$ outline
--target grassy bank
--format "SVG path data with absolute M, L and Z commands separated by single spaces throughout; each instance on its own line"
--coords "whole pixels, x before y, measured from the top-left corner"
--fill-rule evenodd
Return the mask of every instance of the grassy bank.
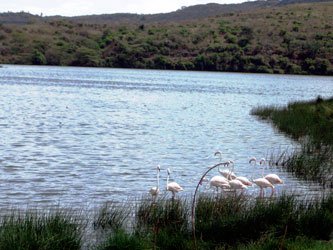
M 327 187 L 333 187 L 333 182 L 332 178 L 333 174 L 333 98 L 325 99 L 319 98 L 308 102 L 294 102 L 289 104 L 285 107 L 260 107 L 251 111 L 251 114 L 255 115 L 263 119 L 271 122 L 281 131 L 289 135 L 300 143 L 301 149 L 296 149 L 291 152 L 284 152 L 284 155 L 275 157 L 277 159 L 274 163 L 284 166 L 297 176 L 309 180 L 317 181 Z
M 8 216 L 1 216 L 0 221 L 0 249 L 116 249 L 195 249 L 190 213 L 191 199 L 171 200 L 161 197 L 154 203 L 149 199 L 144 199 L 135 205 L 131 204 L 115 205 L 109 204 L 102 206 L 90 220 L 86 223 L 81 214 L 70 213 L 60 210 L 53 212 L 42 213 L 28 212 L 14 212 Z M 235 198 L 200 194 L 197 200 L 195 216 L 197 243 L 198 249 L 279 249 L 282 245 L 284 249 L 331 249 L 333 245 L 331 241 L 333 229 L 333 196 L 327 196 L 317 200 L 300 200 L 291 195 L 284 194 L 277 198 L 271 199 L 265 199 L 241 196 Z

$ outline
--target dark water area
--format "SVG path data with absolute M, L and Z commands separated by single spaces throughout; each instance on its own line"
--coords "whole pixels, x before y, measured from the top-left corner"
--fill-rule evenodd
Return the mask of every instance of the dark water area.
M 184 196 L 192 194 L 203 172 L 220 161 L 214 154 L 217 150 L 222 150 L 224 160 L 234 159 L 235 173 L 250 178 L 252 167 L 247 163 L 252 155 L 258 159 L 297 146 L 291 139 L 275 130 L 270 124 L 259 121 L 249 114 L 252 108 L 264 105 L 285 105 L 291 101 L 315 99 L 318 95 L 327 97 L 333 94 L 333 77 L 197 72 L 89 68 L 21 66 L 5 65 L 0 70 L 0 207 L 50 206 L 55 205 L 78 208 L 98 205 L 108 201 L 122 201 L 147 194 L 156 181 L 156 165 L 161 165 L 160 191 L 165 194 L 167 168 L 171 169 L 171 181 L 177 181 L 185 190 L 177 195 Z M 286 190 L 293 190 L 303 195 L 310 195 L 321 190 L 316 185 L 299 181 L 279 168 L 272 168 L 267 171 L 277 173 L 286 183 L 277 187 L 277 193 Z M 250 195 L 259 195 L 258 188 L 249 188 L 246 192 Z M 211 175 L 218 175 L 217 171 Z

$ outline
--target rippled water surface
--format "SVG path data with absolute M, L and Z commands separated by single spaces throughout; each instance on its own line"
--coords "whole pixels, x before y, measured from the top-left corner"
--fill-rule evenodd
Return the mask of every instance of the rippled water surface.
M 44 206 L 59 204 L 63 206 L 80 207 L 99 204 L 112 200 L 119 201 L 144 194 L 155 184 L 157 164 L 162 167 L 160 184 L 163 194 L 166 181 L 167 168 L 171 169 L 171 180 L 177 181 L 185 190 L 181 195 L 191 194 L 204 171 L 219 161 L 214 155 L 215 151 L 222 150 L 224 159 L 233 159 L 235 163 L 235 173 L 250 177 L 252 169 L 247 162 L 252 155 L 259 158 L 293 147 L 294 142 L 274 129 L 270 124 L 259 121 L 249 114 L 252 108 L 262 105 L 284 105 L 291 101 L 313 99 L 320 95 L 328 98 L 333 92 L 333 77 L 323 77 L 247 74 L 111 69 L 58 67 L 16 66 L 6 65 L 0 69 L 0 207 L 33 205 Z M 277 189 L 292 189 L 302 193 L 316 192 L 317 188 L 301 182 L 279 169 L 269 169 L 281 176 L 287 184 Z M 247 192 L 256 194 L 259 190 L 253 188 Z

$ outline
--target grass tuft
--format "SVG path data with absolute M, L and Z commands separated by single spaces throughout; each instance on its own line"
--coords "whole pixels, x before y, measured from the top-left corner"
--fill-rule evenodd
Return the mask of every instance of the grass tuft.
M 47 213 L 41 213 L 30 211 L 24 213 L 20 212 L 14 212 L 10 215 L 1 217 L 0 224 L 0 249 L 61 249 L 81 249 L 82 245 L 82 238 L 84 230 L 84 224 L 81 218 L 69 211 L 62 211 L 58 210 L 58 211 Z

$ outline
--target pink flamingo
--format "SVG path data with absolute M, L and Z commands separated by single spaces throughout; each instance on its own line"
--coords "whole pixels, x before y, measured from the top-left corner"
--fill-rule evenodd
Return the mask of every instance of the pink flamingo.
M 169 183 L 169 176 L 171 171 L 169 170 L 171 169 L 167 169 L 168 174 L 167 179 L 166 190 L 172 192 L 172 199 L 174 199 L 176 193 L 180 192 L 178 191 L 182 191 L 184 190 L 178 183 L 174 182 Z
M 204 178 L 200 184 L 202 184 L 202 182 L 209 182 L 209 188 L 207 183 L 207 187 L 206 185 L 205 190 L 208 190 L 214 187 L 216 188 L 216 192 L 218 192 L 218 188 L 221 188 L 226 194 L 226 190 L 225 192 L 224 188 L 230 188 L 229 182 L 228 181 L 225 177 L 221 176 L 215 176 L 210 179 Z
M 152 187 L 149 192 L 150 192 L 150 195 L 151 193 L 153 199 L 155 199 L 159 192 L 159 179 L 160 169 L 160 165 L 158 165 L 157 168 L 157 183 L 156 187 Z
M 264 165 L 262 173 L 262 177 L 266 179 L 272 184 L 274 185 L 275 184 L 284 184 L 284 182 L 280 179 L 278 175 L 274 174 L 269 174 L 265 176 L 264 175 L 264 171 L 266 166 L 266 162 L 265 158 L 262 158 L 260 161 L 260 166 L 264 161 Z M 272 193 L 274 192 L 273 190 Z
M 236 177 L 236 176 L 232 171 L 228 170 L 221 170 L 220 166 L 219 164 L 218 169 L 219 173 L 223 176 L 229 180 L 237 178 Z M 214 156 L 216 156 L 218 153 L 220 156 L 220 162 L 222 162 L 222 152 L 220 151 L 216 151 L 218 152 L 215 152 Z
M 247 188 L 241 181 L 236 178 L 237 179 L 229 180 L 229 184 L 232 190 L 233 188 L 234 192 L 234 194 L 236 197 L 237 189 L 241 189 L 242 191 L 242 192 Z M 234 161 L 228 161 L 228 162 L 228 164 L 229 166 L 230 162 L 234 163 L 232 162 Z M 232 167 L 232 170 L 229 172 L 232 173 L 233 169 Z
M 249 181 L 247 177 L 238 176 L 234 179 L 241 181 L 245 186 L 253 186 L 253 184 Z M 234 163 L 231 159 L 229 162 L 231 165 L 232 163 L 232 168 L 231 172 L 235 171 L 234 170 Z
M 264 188 L 266 188 L 270 187 L 272 190 L 271 198 L 273 195 L 274 191 L 274 187 L 268 180 L 264 178 L 260 178 L 253 180 L 253 178 L 256 166 L 256 158 L 252 157 L 249 161 L 250 165 L 253 160 L 255 162 L 252 173 L 251 180 L 254 183 L 260 188 L 260 195 L 261 193 L 263 197 L 264 195 Z

